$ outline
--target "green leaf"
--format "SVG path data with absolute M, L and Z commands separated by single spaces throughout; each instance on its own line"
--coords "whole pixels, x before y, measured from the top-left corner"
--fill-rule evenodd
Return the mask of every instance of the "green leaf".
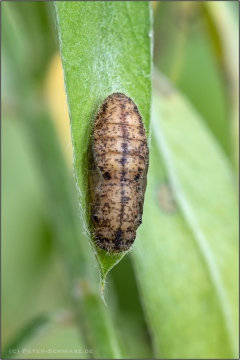
M 238 240 L 238 215 L 232 171 L 221 149 L 207 129 L 200 117 L 187 101 L 170 86 L 162 76 L 155 72 L 154 77 L 154 100 L 153 135 L 148 182 L 143 220 L 135 250 L 132 254 L 149 327 L 152 335 L 156 357 L 167 358 L 236 358 L 238 353 Z
M 52 235 L 47 217 L 45 212 L 46 206 L 42 184 L 33 154 L 30 142 L 20 117 L 8 117 L 4 112 L 1 126 L 2 130 L 2 208 L 4 209 L 2 219 L 2 248 L 2 323 L 3 329 L 2 348 L 11 340 L 12 336 L 24 325 L 39 314 L 47 312 L 55 306 L 59 306 L 66 297 L 62 279 L 59 274 L 66 274 L 65 269 L 59 267 L 59 261 L 55 255 L 53 258 Z
M 49 62 L 50 57 L 55 49 L 55 45 L 52 26 L 53 20 L 50 14 L 51 4 L 38 2 L 39 3 L 27 2 L 20 4 L 16 2 L 5 2 L 2 6 L 3 14 L 2 19 L 4 66 L 5 70 L 4 75 L 4 81 L 10 88 L 11 93 L 9 96 L 11 102 L 15 96 L 15 101 L 19 101 L 27 96 L 28 86 L 34 87 L 35 85 L 39 87 L 42 81 L 44 73 Z M 6 76 L 6 71 L 9 73 Z
M 49 216 L 53 231 L 56 245 L 62 256 L 70 282 L 70 288 L 68 293 L 76 318 L 76 322 L 79 328 L 82 338 L 85 342 L 85 346 L 94 350 L 94 354 L 96 358 L 118 358 L 121 356 L 115 331 L 109 313 L 98 294 L 97 285 L 97 278 L 93 268 L 93 259 L 82 232 L 82 228 L 77 215 L 77 204 L 74 191 L 75 189 L 66 167 L 57 137 L 52 123 L 47 115 L 42 114 L 42 116 L 37 115 L 34 121 L 30 121 L 30 114 L 26 124 L 32 143 L 33 153 L 41 171 L 46 197 L 45 202 L 49 212 Z
M 178 89 L 187 96 L 208 126 L 225 151 L 228 156 L 231 157 L 231 141 L 229 129 L 229 120 L 227 112 L 227 103 L 229 92 L 229 88 L 225 82 L 226 76 L 223 78 L 217 62 L 212 43 L 206 30 L 205 15 L 205 8 L 212 7 L 212 13 L 217 16 L 220 8 L 230 2 L 187 2 L 181 1 L 177 3 L 171 2 L 161 2 L 162 5 L 157 12 L 154 19 L 155 63 L 161 71 L 177 85 Z M 232 27 L 233 20 L 228 19 L 225 24 L 231 24 L 223 30 L 226 39 L 229 37 L 225 35 Z M 229 38 L 229 42 L 235 43 L 234 36 Z M 169 22 L 172 22 L 174 26 L 168 27 Z M 223 23 L 221 15 L 219 18 L 221 24 Z M 237 62 L 237 57 L 231 55 Z M 217 48 L 219 44 L 214 44 Z M 179 21 L 175 20 L 179 17 Z M 239 79 L 236 75 L 235 79 Z M 237 48 L 234 44 L 237 53 Z
M 222 72 L 222 76 L 224 80 L 227 93 L 229 109 L 228 110 L 228 117 L 230 121 L 231 129 L 232 151 L 238 177 L 239 171 L 239 65 L 238 67 L 239 59 L 239 48 L 235 45 L 239 43 L 239 35 L 238 31 L 239 25 L 239 19 L 236 15 L 232 2 L 221 2 L 217 3 L 209 2 L 203 2 L 202 4 L 207 25 L 207 29 L 218 64 Z
M 148 134 L 150 115 L 151 89 L 151 21 L 150 4 L 146 2 L 55 2 L 59 35 L 59 39 L 71 125 L 72 141 L 73 145 L 75 174 L 79 195 L 79 200 L 84 224 L 89 237 L 92 228 L 90 223 L 89 208 L 88 167 L 88 151 L 90 143 L 93 123 L 96 114 L 104 99 L 109 95 L 115 92 L 122 92 L 134 100 L 141 114 Z M 103 293 L 105 279 L 108 271 L 121 260 L 125 254 L 110 255 L 96 247 L 94 241 L 90 239 L 93 250 L 99 265 L 102 279 L 101 288 Z
M 20 331 L 14 341 L 8 345 L 2 354 L 4 358 L 35 359 L 47 359 L 51 358 L 66 359 L 74 359 L 91 358 L 94 353 L 93 349 L 86 349 L 83 339 L 80 337 L 74 322 L 73 321 L 73 314 L 65 310 L 41 316 L 35 319 Z
M 18 333 L 14 340 L 6 346 L 2 353 L 2 357 L 5 358 L 10 358 L 15 357 L 19 350 L 25 343 L 27 341 L 28 341 L 37 334 L 37 333 L 48 325 L 49 325 L 49 316 L 45 315 L 43 315 L 36 318 Z

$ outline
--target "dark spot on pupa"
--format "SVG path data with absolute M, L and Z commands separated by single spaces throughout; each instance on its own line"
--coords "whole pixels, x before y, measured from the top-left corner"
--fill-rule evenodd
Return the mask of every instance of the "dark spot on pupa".
M 118 229 L 115 235 L 115 239 L 114 239 L 117 246 L 120 245 L 120 244 L 122 240 L 123 231 L 120 229 Z
M 134 109 L 134 111 L 137 113 L 139 113 L 137 106 L 135 104 Z
M 102 114 L 105 114 L 106 110 L 107 110 L 108 106 L 107 102 L 105 102 L 102 107 Z
M 140 218 L 137 223 L 139 227 L 142 223 L 142 218 Z
M 134 178 L 135 181 L 138 181 L 140 177 L 140 174 L 137 174 Z
M 121 146 L 124 152 L 126 152 L 126 151 L 128 148 L 128 143 L 124 142 L 121 144 Z
M 126 165 L 125 164 L 127 161 L 127 156 L 125 155 L 123 155 L 120 161 L 121 166 L 122 165 Z
M 93 221 L 98 222 L 98 216 L 96 214 L 92 214 L 92 217 Z
M 105 172 L 103 175 L 103 178 L 106 180 L 110 180 L 111 178 L 111 176 L 109 172 Z
M 124 196 L 122 198 L 122 202 L 126 204 L 127 204 L 130 199 L 130 197 Z

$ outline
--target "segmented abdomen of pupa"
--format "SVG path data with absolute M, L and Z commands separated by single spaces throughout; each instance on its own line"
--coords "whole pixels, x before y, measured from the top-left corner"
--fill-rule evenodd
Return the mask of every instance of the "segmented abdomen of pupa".
M 101 248 L 109 252 L 119 252 L 128 250 L 135 240 L 137 227 L 141 224 L 149 158 L 146 134 L 141 116 L 136 105 L 130 98 L 123 94 L 119 93 L 114 93 L 105 99 L 98 113 L 94 124 L 90 158 L 89 182 L 91 201 L 91 218 L 93 226 L 95 242 Z

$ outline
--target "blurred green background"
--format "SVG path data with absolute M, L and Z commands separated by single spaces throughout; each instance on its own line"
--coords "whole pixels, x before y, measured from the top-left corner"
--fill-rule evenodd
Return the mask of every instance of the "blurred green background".
M 61 64 L 58 52 L 58 39 L 53 4 L 41 2 L 3 2 L 1 6 L 2 12 L 2 346 L 5 347 L 35 319 L 46 314 L 54 314 L 49 329 L 36 334 L 29 332 L 24 343 L 28 343 L 30 348 L 55 348 L 61 346 L 66 349 L 79 348 L 82 340 L 74 324 L 68 290 L 68 277 L 60 255 L 60 251 L 55 242 L 56 233 L 51 215 L 52 208 L 49 204 L 45 183 L 45 177 L 31 131 L 37 131 L 35 124 L 39 118 L 46 116 L 50 118 L 59 141 L 58 145 L 68 172 L 69 187 L 78 201 L 73 178 L 72 159 L 67 108 L 63 87 Z M 231 21 L 224 24 L 222 10 L 216 11 L 218 3 L 213 10 L 202 2 L 153 2 L 154 26 L 154 63 L 190 101 L 205 120 L 207 126 L 225 153 L 237 178 L 238 126 L 238 116 L 233 115 L 237 100 L 236 87 L 238 88 L 238 59 L 223 54 L 219 43 L 235 47 L 237 56 L 238 2 L 228 2 L 228 8 Z M 121 333 L 120 337 L 128 357 L 153 357 L 151 338 L 146 322 L 130 255 L 124 258 L 111 272 L 108 279 L 106 301 L 110 303 L 110 309 L 119 308 L 115 320 Z M 80 213 L 77 209 L 75 216 L 79 224 L 79 231 L 91 257 L 90 249 L 81 224 Z M 23 358 L 41 358 L 40 354 L 24 354 Z M 98 278 L 98 269 L 94 265 L 91 270 Z M 133 341 L 128 341 L 134 331 L 135 335 Z M 43 327 L 48 326 L 48 321 L 43 321 Z M 21 358 L 21 354 L 11 355 Z M 223 33 L 227 40 L 221 38 Z M 49 146 L 48 139 L 45 147 Z

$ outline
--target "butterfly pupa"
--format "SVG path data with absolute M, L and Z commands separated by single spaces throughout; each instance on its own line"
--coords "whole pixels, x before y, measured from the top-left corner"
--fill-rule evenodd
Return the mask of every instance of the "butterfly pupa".
M 149 153 L 146 134 L 141 116 L 135 103 L 128 97 L 121 93 L 113 93 L 104 100 L 97 114 L 93 127 L 92 142 L 90 146 L 89 169 L 90 167 L 89 176 L 90 200 L 91 206 L 90 212 L 94 238 L 97 245 L 101 248 L 111 253 L 116 253 L 126 251 L 130 248 L 134 241 L 136 236 L 136 231 L 142 221 L 143 206 L 147 180 L 147 175 L 149 159 Z

